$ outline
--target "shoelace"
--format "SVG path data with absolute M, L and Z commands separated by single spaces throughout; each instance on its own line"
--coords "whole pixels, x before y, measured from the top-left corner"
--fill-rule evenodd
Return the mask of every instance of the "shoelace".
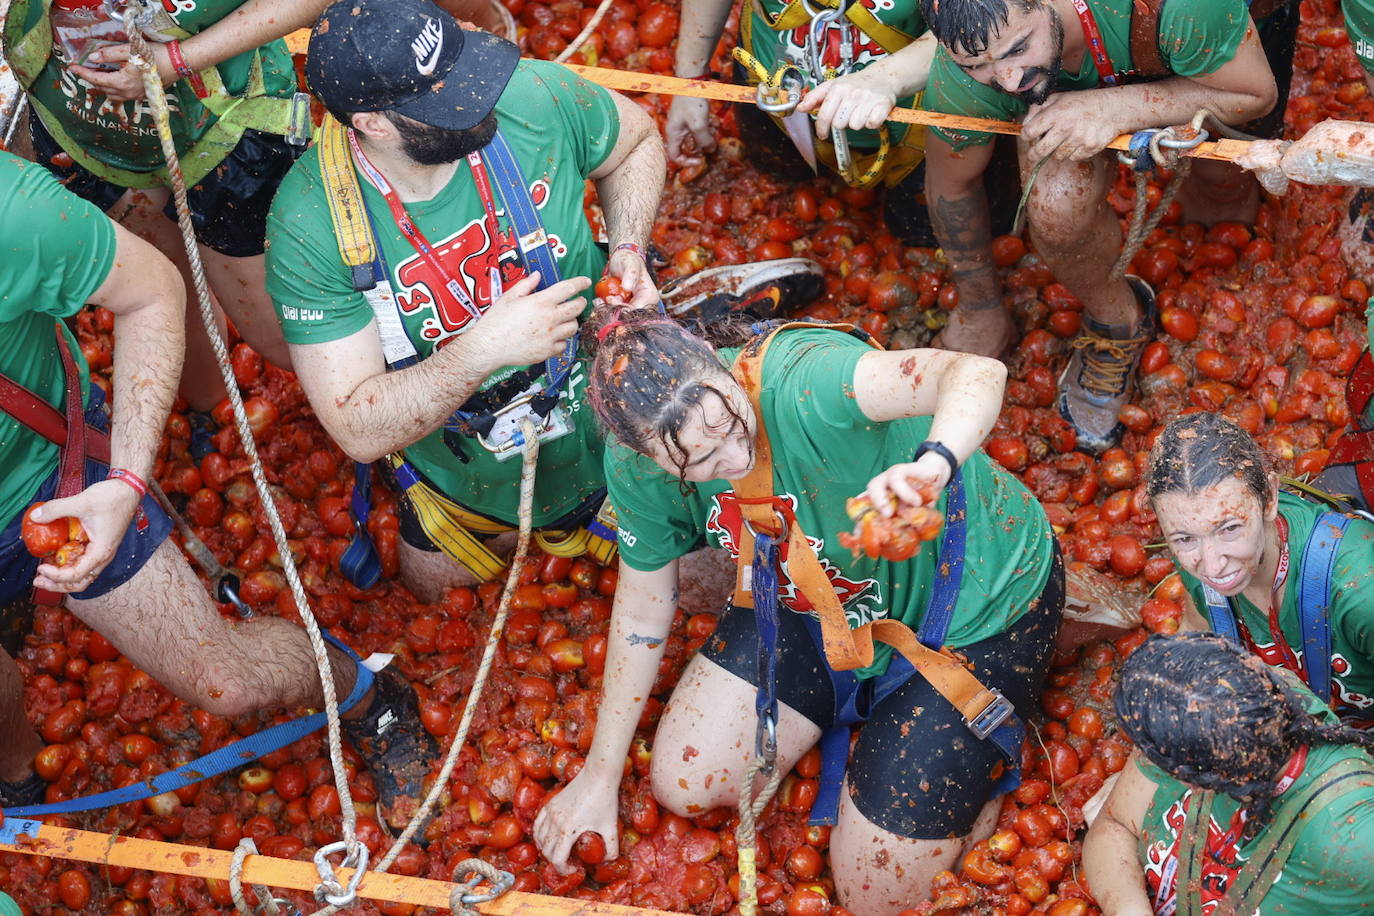
M 1084 368 L 1080 374 L 1080 383 L 1084 389 L 1095 395 L 1113 397 L 1121 394 L 1126 390 L 1136 351 L 1150 340 L 1147 335 L 1120 340 L 1105 337 L 1086 329 L 1083 334 L 1070 343 L 1072 348 L 1083 351 Z

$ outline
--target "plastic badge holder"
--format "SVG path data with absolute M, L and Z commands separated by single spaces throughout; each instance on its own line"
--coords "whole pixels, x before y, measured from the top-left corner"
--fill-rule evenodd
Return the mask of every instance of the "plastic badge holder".
M 125 44 L 129 41 L 123 23 L 111 0 L 60 0 L 53 4 L 50 14 L 55 43 L 62 61 L 67 65 L 91 66 L 95 69 L 110 71 L 120 69 L 117 64 L 88 64 L 87 60 L 91 54 L 102 48 Z
M 546 444 L 573 431 L 569 413 L 560 399 L 546 418 L 541 419 L 533 410 L 533 398 L 543 390 L 536 384 L 493 414 L 494 423 L 490 432 L 479 439 L 482 446 L 494 454 L 497 460 L 504 461 L 523 453 L 523 437 L 521 433 L 521 423 L 527 417 L 533 420 L 538 430 L 541 444 Z

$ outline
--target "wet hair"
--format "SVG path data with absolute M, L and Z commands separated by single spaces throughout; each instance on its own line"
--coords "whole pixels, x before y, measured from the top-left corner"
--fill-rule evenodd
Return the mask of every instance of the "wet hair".
M 1269 465 L 1257 443 L 1248 433 L 1218 414 L 1200 412 L 1179 417 L 1168 424 L 1153 447 L 1146 476 L 1146 494 L 1151 501 L 1166 493 L 1196 494 L 1230 477 L 1238 478 L 1266 509 L 1277 496 L 1271 482 Z
M 715 323 L 707 331 L 711 339 L 702 337 L 651 307 L 632 309 L 628 307 L 602 305 L 583 323 L 583 340 L 593 357 L 588 388 L 589 399 L 600 424 L 626 447 L 645 455 L 654 441 L 662 443 L 671 460 L 676 461 L 679 478 L 685 476 L 687 457 L 678 437 L 692 411 L 700 409 L 708 397 L 718 398 L 734 421 L 745 422 L 715 384 L 730 375 L 715 353 L 715 347 L 741 344 L 750 337 L 749 325 L 734 321 Z
M 1008 23 L 1012 8 L 1026 13 L 1041 5 L 1042 0 L 920 0 L 920 9 L 927 26 L 934 34 L 939 42 L 950 49 L 969 54 L 978 54 L 986 51 L 993 36 Z
M 456 131 L 431 126 L 402 115 L 398 112 L 389 110 L 380 112 L 396 127 L 405 153 L 413 160 L 423 165 L 435 165 L 456 161 L 474 150 L 482 149 L 490 142 L 498 127 L 496 114 L 494 110 L 473 127 Z M 327 107 L 328 113 L 346 127 L 351 127 L 353 114 L 364 113 Z
M 1123 730 L 1153 764 L 1184 783 L 1227 794 L 1248 806 L 1248 817 L 1242 843 L 1252 838 L 1267 824 L 1278 778 L 1285 763 L 1302 744 L 1353 744 L 1374 751 L 1374 737 L 1352 728 L 1322 720 L 1307 711 L 1312 697 L 1299 691 L 1256 656 L 1218 635 L 1207 633 L 1184 633 L 1171 636 L 1154 635 L 1132 654 L 1122 666 L 1113 704 Z

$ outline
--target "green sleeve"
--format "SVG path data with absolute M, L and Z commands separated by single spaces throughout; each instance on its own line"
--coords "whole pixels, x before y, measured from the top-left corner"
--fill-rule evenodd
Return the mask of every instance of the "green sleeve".
M 107 278 L 114 264 L 116 237 L 113 223 L 100 209 L 62 187 L 44 167 L 0 151 L 0 299 L 0 322 L 7 322 L 34 311 L 62 318 L 77 313 Z
M 554 132 L 566 142 L 581 174 L 585 176 L 596 170 L 610 154 L 618 140 L 620 124 L 616 103 L 608 91 L 578 76 L 560 65 L 540 60 L 524 60 L 521 65 L 528 68 L 535 84 L 548 94 L 547 105 L 558 126 Z
M 941 45 L 936 51 L 922 105 L 926 110 L 963 116 L 1012 121 L 1019 121 L 1027 109 L 1025 103 L 1011 95 L 978 82 L 962 70 L 953 62 L 945 48 Z M 930 128 L 933 132 L 957 151 L 970 146 L 982 146 L 992 142 L 994 135 L 978 132 L 955 131 L 944 128 Z
M 281 183 L 270 210 L 267 225 L 266 258 L 267 290 L 273 301 L 286 341 L 292 344 L 322 343 L 344 338 L 366 327 L 373 317 L 365 296 L 354 290 L 336 241 L 322 184 L 318 179 L 318 151 L 312 150 L 296 162 Z
M 632 568 L 642 571 L 657 570 L 701 545 L 703 532 L 682 494 L 679 480 L 671 477 L 647 458 L 610 440 L 603 455 L 608 500 L 614 506 L 617 516 L 620 557 Z
M 1370 351 L 1374 353 L 1374 296 L 1367 301 L 1366 312 L 1367 340 L 1367 345 Z M 1374 68 L 1369 71 L 1374 74 Z
M 874 352 L 872 347 L 848 334 L 831 330 L 789 330 L 780 334 L 769 347 L 764 368 L 765 389 L 778 392 L 773 403 L 774 413 L 787 407 L 793 408 L 798 422 L 804 425 L 816 423 L 833 428 L 874 427 L 874 422 L 859 409 L 853 383 L 857 363 L 867 353 Z
M 1186 77 L 1204 76 L 1215 72 L 1234 58 L 1250 24 L 1247 5 L 1243 0 L 1170 0 L 1161 10 L 1159 28 L 1159 49 L 1166 64 L 1174 74 Z
M 1361 64 L 1367 73 L 1374 74 L 1374 7 L 1374 0 L 1343 0 L 1342 5 L 1346 29 L 1352 46 Z

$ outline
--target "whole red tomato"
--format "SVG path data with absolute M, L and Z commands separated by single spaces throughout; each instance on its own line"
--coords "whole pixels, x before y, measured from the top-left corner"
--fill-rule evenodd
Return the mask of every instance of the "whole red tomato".
M 33 511 L 45 503 L 38 501 L 25 512 L 21 525 L 21 537 L 27 550 L 34 556 L 42 558 L 52 558 L 55 565 L 64 566 L 76 561 L 84 551 L 84 546 L 88 541 L 88 537 L 79 520 L 73 516 L 48 522 L 39 522 L 32 518 Z

